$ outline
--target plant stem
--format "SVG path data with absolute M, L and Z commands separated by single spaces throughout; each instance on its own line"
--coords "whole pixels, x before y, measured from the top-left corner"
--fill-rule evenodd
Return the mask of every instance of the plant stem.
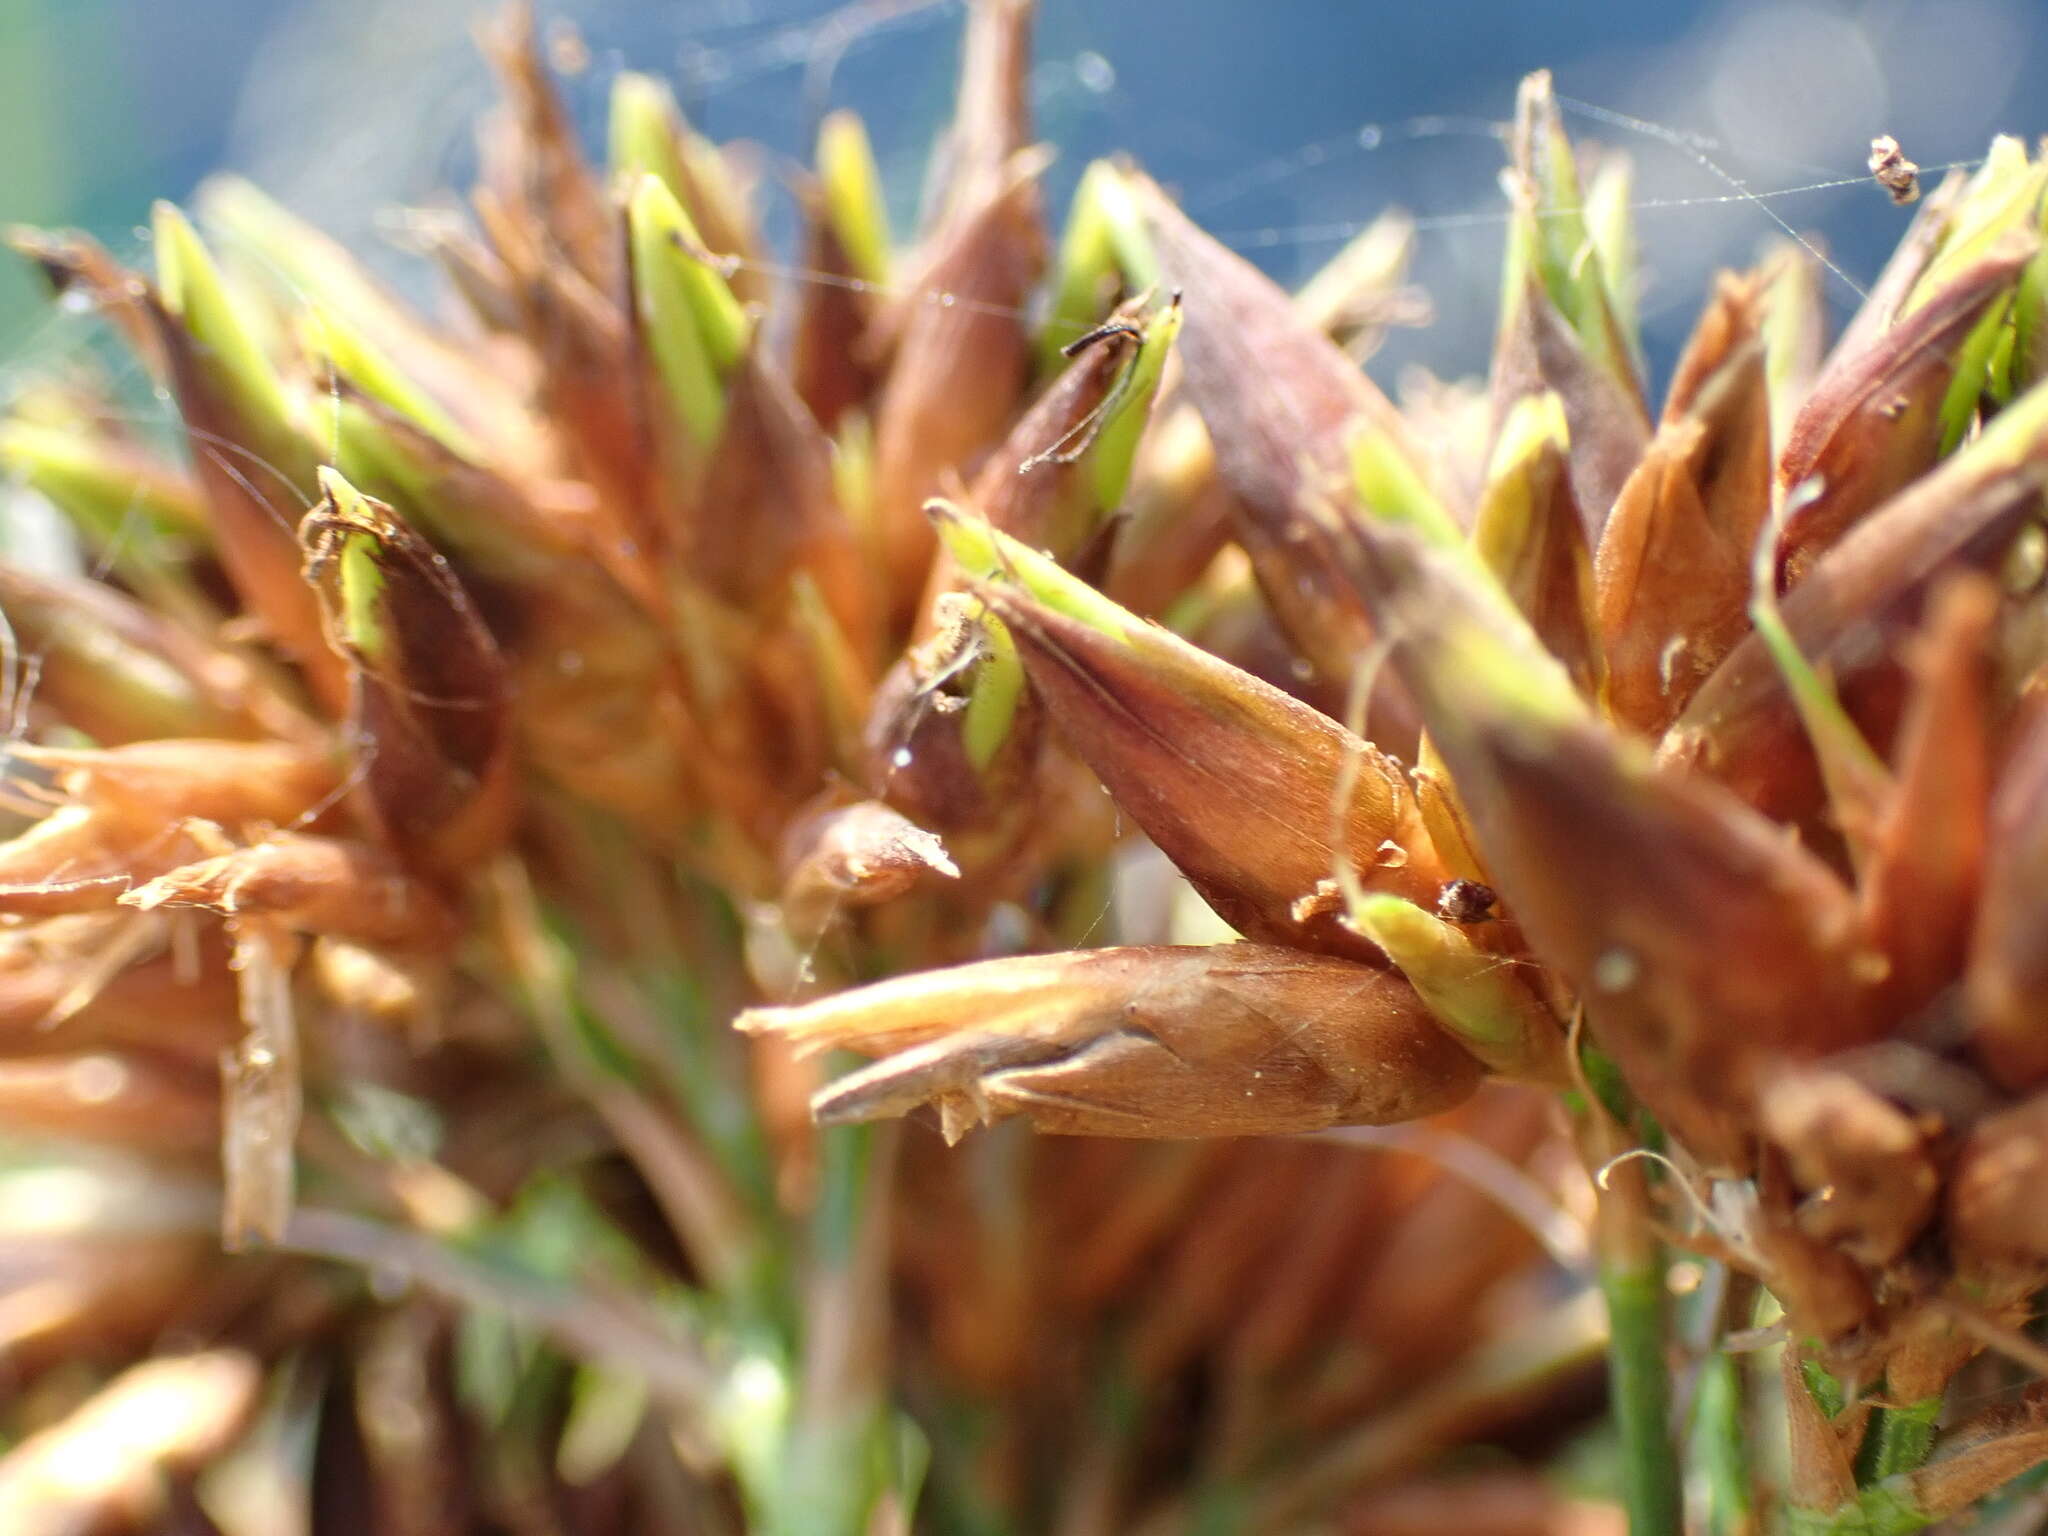
M 1716 1536 L 1728 1536 L 1754 1528 L 1752 1479 L 1745 1437 L 1741 1376 L 1736 1356 L 1715 1350 L 1701 1361 L 1695 1399 L 1694 1421 L 1690 1444 L 1705 1485 L 1708 1530 Z
M 1666 1350 L 1667 1321 L 1662 1267 L 1657 1242 L 1649 1227 L 1647 1192 L 1640 1163 L 1609 1165 L 1598 1213 L 1600 1283 L 1609 1314 L 1609 1391 L 1611 1408 L 1622 1450 L 1622 1494 L 1632 1536 L 1678 1536 L 1682 1529 L 1680 1470 L 1669 1419 L 1670 1381 Z
M 1609 1312 L 1610 1332 L 1608 1351 L 1612 1410 L 1623 1451 L 1623 1497 L 1632 1536 L 1676 1536 L 1680 1529 L 1679 1475 L 1666 1414 L 1670 1380 L 1663 1352 L 1662 1285 L 1656 1271 L 1602 1269 L 1601 1281 Z
M 1903 1407 L 1876 1410 L 1867 1431 L 1857 1469 L 1860 1484 L 1874 1484 L 1899 1473 L 1912 1471 L 1925 1462 L 1932 1448 L 1942 1398 L 1939 1394 Z

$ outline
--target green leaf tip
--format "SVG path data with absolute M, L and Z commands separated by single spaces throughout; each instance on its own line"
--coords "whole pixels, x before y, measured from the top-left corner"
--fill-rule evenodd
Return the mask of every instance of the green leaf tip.
M 339 595 L 338 625 L 347 646 L 372 661 L 382 653 L 386 640 L 378 606 L 386 582 L 378 560 L 379 536 L 376 530 L 380 520 L 371 503 L 332 467 L 322 465 L 317 471 L 318 482 L 339 534 L 336 570 Z
M 1425 481 L 1401 446 L 1386 432 L 1367 423 L 1351 439 L 1351 463 L 1354 487 L 1361 504 L 1369 516 L 1413 529 L 1432 546 L 1450 551 L 1464 548 L 1466 536 L 1449 509 Z
M 1113 160 L 1096 160 L 1086 168 L 1077 187 L 1057 255 L 1047 320 L 1039 341 L 1041 373 L 1057 372 L 1065 348 L 1074 337 L 1103 316 L 1115 292 L 1141 293 L 1158 287 L 1163 277 L 1128 177 Z
M 1506 1076 L 1556 1083 L 1567 1081 L 1563 1035 L 1556 1022 L 1517 977 L 1512 964 L 1477 944 L 1463 930 L 1396 895 L 1346 889 L 1347 910 L 1353 926 L 1387 953 L 1439 1020 L 1462 1044 L 1491 1069 Z
M 653 77 L 636 71 L 624 71 L 614 80 L 609 106 L 607 154 L 613 174 L 635 182 L 640 176 L 653 175 L 678 199 L 683 196 L 686 182 L 678 141 L 681 129 L 681 115 L 668 86 Z
M 266 424 L 286 423 L 290 417 L 284 388 L 251 328 L 239 312 L 221 272 L 191 222 L 175 204 L 159 200 L 152 210 L 158 288 L 163 304 L 208 355 L 246 414 Z
M 1043 605 L 1114 639 L 1124 640 L 1142 621 L 1043 554 L 994 528 L 985 520 L 939 497 L 926 502 L 925 513 L 933 519 L 950 554 L 970 577 L 981 581 L 1012 580 Z
M 1128 487 L 1137 448 L 1159 388 L 1167 359 L 1182 329 L 1183 313 L 1179 293 L 1173 294 L 1166 303 L 1139 322 L 1138 349 L 1104 405 L 1087 454 L 1091 492 L 1099 515 L 1108 515 L 1119 508 Z M 1070 356 L 1079 343 L 1070 343 L 1062 350 Z
M 881 179 L 863 123 L 855 113 L 841 109 L 827 115 L 820 127 L 817 146 L 818 171 L 832 232 L 858 277 L 877 285 L 888 280 L 891 255 L 891 236 Z
M 695 441 L 714 442 L 723 423 L 726 404 L 723 380 L 746 352 L 750 327 L 744 309 L 704 249 L 696 227 L 674 193 L 657 174 L 643 173 L 630 189 L 627 212 L 636 301 L 662 390 Z

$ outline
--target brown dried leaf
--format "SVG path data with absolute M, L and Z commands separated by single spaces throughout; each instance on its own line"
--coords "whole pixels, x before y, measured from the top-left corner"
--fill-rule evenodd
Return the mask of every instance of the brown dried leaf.
M 637 391 L 633 349 L 634 305 L 615 301 L 567 262 L 540 230 L 480 187 L 474 195 L 476 212 L 505 275 L 508 302 L 537 367 L 537 407 L 553 429 L 574 471 L 596 489 L 601 517 L 614 542 L 628 536 L 651 548 L 653 531 L 644 522 L 653 471 L 652 430 Z
M 21 917 L 110 910 L 132 885 L 203 855 L 204 850 L 175 823 L 170 824 L 76 806 L 61 807 L 0 847 L 0 912 Z
M 479 28 L 478 41 L 498 75 L 507 100 L 499 113 L 485 121 L 480 135 L 483 179 L 503 202 L 573 264 L 583 277 L 602 288 L 615 278 L 618 252 L 611 235 L 611 222 L 599 182 L 583 158 L 575 126 L 547 71 L 531 0 L 508 5 L 495 21 Z
M 279 931 L 334 935 L 367 944 L 430 952 L 450 945 L 461 933 L 457 917 L 440 896 L 411 876 L 390 852 L 366 844 L 278 832 L 258 843 L 182 867 L 141 886 L 122 898 L 122 904 L 145 911 L 193 906 L 231 917 L 272 921 Z
M 1798 1225 L 1810 1236 L 1873 1268 L 1883 1268 L 1900 1258 L 1934 1214 L 1941 1183 L 1920 1126 L 1907 1113 L 1845 1073 L 1816 1068 L 1771 1075 L 1758 1096 L 1758 1115 L 1763 1134 L 1786 1152 L 1794 1182 L 1808 1195 L 1797 1211 Z
M 2018 739 L 2002 771 L 1990 809 L 1989 841 L 1976 926 L 1971 941 L 1965 980 L 1973 1051 L 1999 1081 L 2013 1089 L 2029 1089 L 2048 1078 L 2048 712 L 2037 699 L 2028 711 Z
M 937 237 L 958 221 L 973 217 L 977 208 L 1010 175 L 1012 159 L 1032 141 L 1030 82 L 1034 0 L 968 0 L 954 118 L 938 148 L 932 170 L 930 233 Z
M 793 932 L 820 932 L 841 910 L 885 903 L 906 893 L 933 873 L 957 880 L 959 872 L 939 838 L 883 804 L 870 800 L 826 809 L 801 818 L 785 834 L 781 859 L 783 886 L 777 905 Z
M 1909 656 L 1914 679 L 1895 751 L 1896 776 L 1890 804 L 1882 815 L 1859 883 L 1867 933 L 1890 967 L 1881 989 L 1887 1008 L 1899 1017 L 1917 1011 L 1955 981 L 1968 950 L 1986 852 L 1990 773 L 1991 647 L 1999 593 L 1989 579 L 1961 572 L 1935 588 L 1925 626 Z
M 252 829 L 292 825 L 317 814 L 338 790 L 339 773 L 328 752 L 277 742 L 158 739 L 105 749 L 52 747 L 20 742 L 9 747 L 11 755 L 48 773 L 69 799 L 103 816 L 120 818 L 150 837 L 184 820 L 200 820 L 231 828 Z
M 2037 1093 L 2016 1104 L 1980 1119 L 1968 1132 L 1956 1154 L 1944 1194 L 1945 1225 L 1960 1270 L 1967 1272 L 1995 1271 L 2018 1263 L 2033 1267 L 2048 1263 L 2048 1203 L 2040 1199 L 2044 1179 L 2048 1179 L 2048 1094 Z
M 235 997 L 216 923 L 205 922 L 189 944 L 167 940 L 167 926 L 123 911 L 116 916 L 47 921 L 0 934 L 0 1036 L 10 1057 L 109 1049 L 151 1051 L 171 1056 L 210 1073 L 219 1051 L 236 1032 Z

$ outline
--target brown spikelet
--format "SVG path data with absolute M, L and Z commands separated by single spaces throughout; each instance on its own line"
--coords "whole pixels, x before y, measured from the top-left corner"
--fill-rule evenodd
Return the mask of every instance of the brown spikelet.
M 1193 949 L 1132 949 L 992 961 L 931 976 L 904 978 L 793 1009 L 760 1009 L 742 1016 L 739 1027 L 815 1050 L 838 1046 L 884 1056 L 876 1067 L 836 1084 L 816 1101 L 819 1115 L 841 1121 L 897 1115 L 925 1102 L 938 1106 L 949 1138 L 1014 1113 L 1057 1133 L 1133 1136 L 1231 1135 L 1403 1119 L 1457 1103 L 1477 1085 L 1478 1065 L 1434 1026 L 1406 984 L 1382 972 L 1269 946 L 1228 945 Z
M 875 421 L 875 501 L 881 568 L 893 588 L 914 585 L 931 558 L 932 536 L 922 510 L 925 499 L 942 490 L 942 472 L 969 466 L 1000 439 L 1030 377 L 1030 341 L 1017 313 L 1045 264 L 1036 159 L 1026 150 L 1006 166 L 1002 180 L 938 230 L 885 327 L 893 336 L 893 367 L 877 402 Z
M 1437 862 L 1409 788 L 1392 760 L 1275 688 L 1234 670 L 1157 628 L 1137 626 L 1115 639 L 1003 586 L 982 588 L 985 602 L 1015 638 L 1035 689 L 1067 743 L 1087 762 L 1122 807 L 1175 862 L 1222 916 L 1246 936 L 1374 962 L 1378 948 L 1343 925 L 1326 886 L 1342 860 L 1370 886 L 1431 903 L 1448 875 Z
M 1188 297 L 1182 344 L 1188 394 L 1208 426 L 1220 477 L 1236 496 L 1237 530 L 1274 612 L 1297 649 L 1340 687 L 1349 680 L 1350 663 L 1369 645 L 1372 631 L 1366 612 L 1309 518 L 1309 507 L 1349 484 L 1348 443 L 1362 424 L 1402 442 L 1406 430 L 1391 405 L 1334 344 L 1295 313 L 1283 290 L 1193 225 L 1155 185 L 1140 180 L 1138 192 L 1165 277 Z
M 1751 549 L 1769 509 L 1771 444 L 1757 284 L 1724 276 L 1680 363 L 1663 419 L 1622 488 L 1600 538 L 1595 563 L 1599 629 L 1608 667 L 1606 705 L 1618 721 L 1652 735 L 1670 723 L 1701 681 L 1747 631 Z
M 350 665 L 354 688 L 351 725 L 366 761 L 360 791 L 370 826 L 408 861 L 435 874 L 459 869 L 496 850 L 508 835 L 513 812 L 507 681 L 497 646 L 447 563 L 382 504 L 362 497 L 330 474 L 323 502 L 301 523 L 305 580 L 320 596 L 328 643 Z
M 1787 583 L 1797 583 L 1842 531 L 1932 466 L 1944 427 L 1940 408 L 1950 387 L 1964 340 L 1993 305 L 2003 302 L 2019 272 L 2034 253 L 2034 241 L 2019 237 L 1959 276 L 1860 355 L 1837 349 L 1837 361 L 1819 378 L 1793 429 L 1777 469 L 1780 492 L 1793 500 L 1777 550 L 1780 568 Z

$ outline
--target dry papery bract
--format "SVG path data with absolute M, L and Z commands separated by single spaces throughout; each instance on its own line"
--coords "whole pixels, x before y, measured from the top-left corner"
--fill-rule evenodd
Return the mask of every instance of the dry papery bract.
M 655 77 L 618 75 L 601 160 L 571 130 L 594 81 L 553 82 L 526 10 L 484 29 L 502 83 L 467 199 L 408 222 L 451 295 L 430 319 L 305 220 L 233 179 L 156 212 L 153 272 L 129 272 L 81 235 L 18 231 L 14 241 L 177 401 L 182 444 L 141 433 L 88 364 L 18 389 L 0 422 L 0 460 L 75 530 L 76 564 L 0 560 L 11 736 L 0 875 L 0 1342 L 10 1374 L 0 1486 L 7 1530 L 729 1532 L 1904 1531 L 1981 1504 L 2048 1455 L 2035 1297 L 2048 1282 L 2048 610 L 2045 163 L 2011 139 L 1919 200 L 1893 259 L 1832 345 L 1814 252 L 1790 244 L 1714 281 L 1659 407 L 1645 394 L 1625 161 L 1577 158 L 1545 75 L 1524 83 L 1507 140 L 1504 299 L 1489 377 L 1389 400 L 1358 366 L 1379 317 L 1409 313 L 1410 222 L 1392 213 L 1292 296 L 1197 226 L 1133 163 L 1089 165 L 1055 234 L 1029 111 L 1030 5 L 969 0 L 958 99 L 916 231 L 896 238 L 860 122 L 830 114 L 810 170 L 706 139 Z M 804 221 L 793 278 L 762 243 L 760 210 L 787 190 Z M 1914 171 L 1893 143 L 1872 173 L 1902 197 Z

